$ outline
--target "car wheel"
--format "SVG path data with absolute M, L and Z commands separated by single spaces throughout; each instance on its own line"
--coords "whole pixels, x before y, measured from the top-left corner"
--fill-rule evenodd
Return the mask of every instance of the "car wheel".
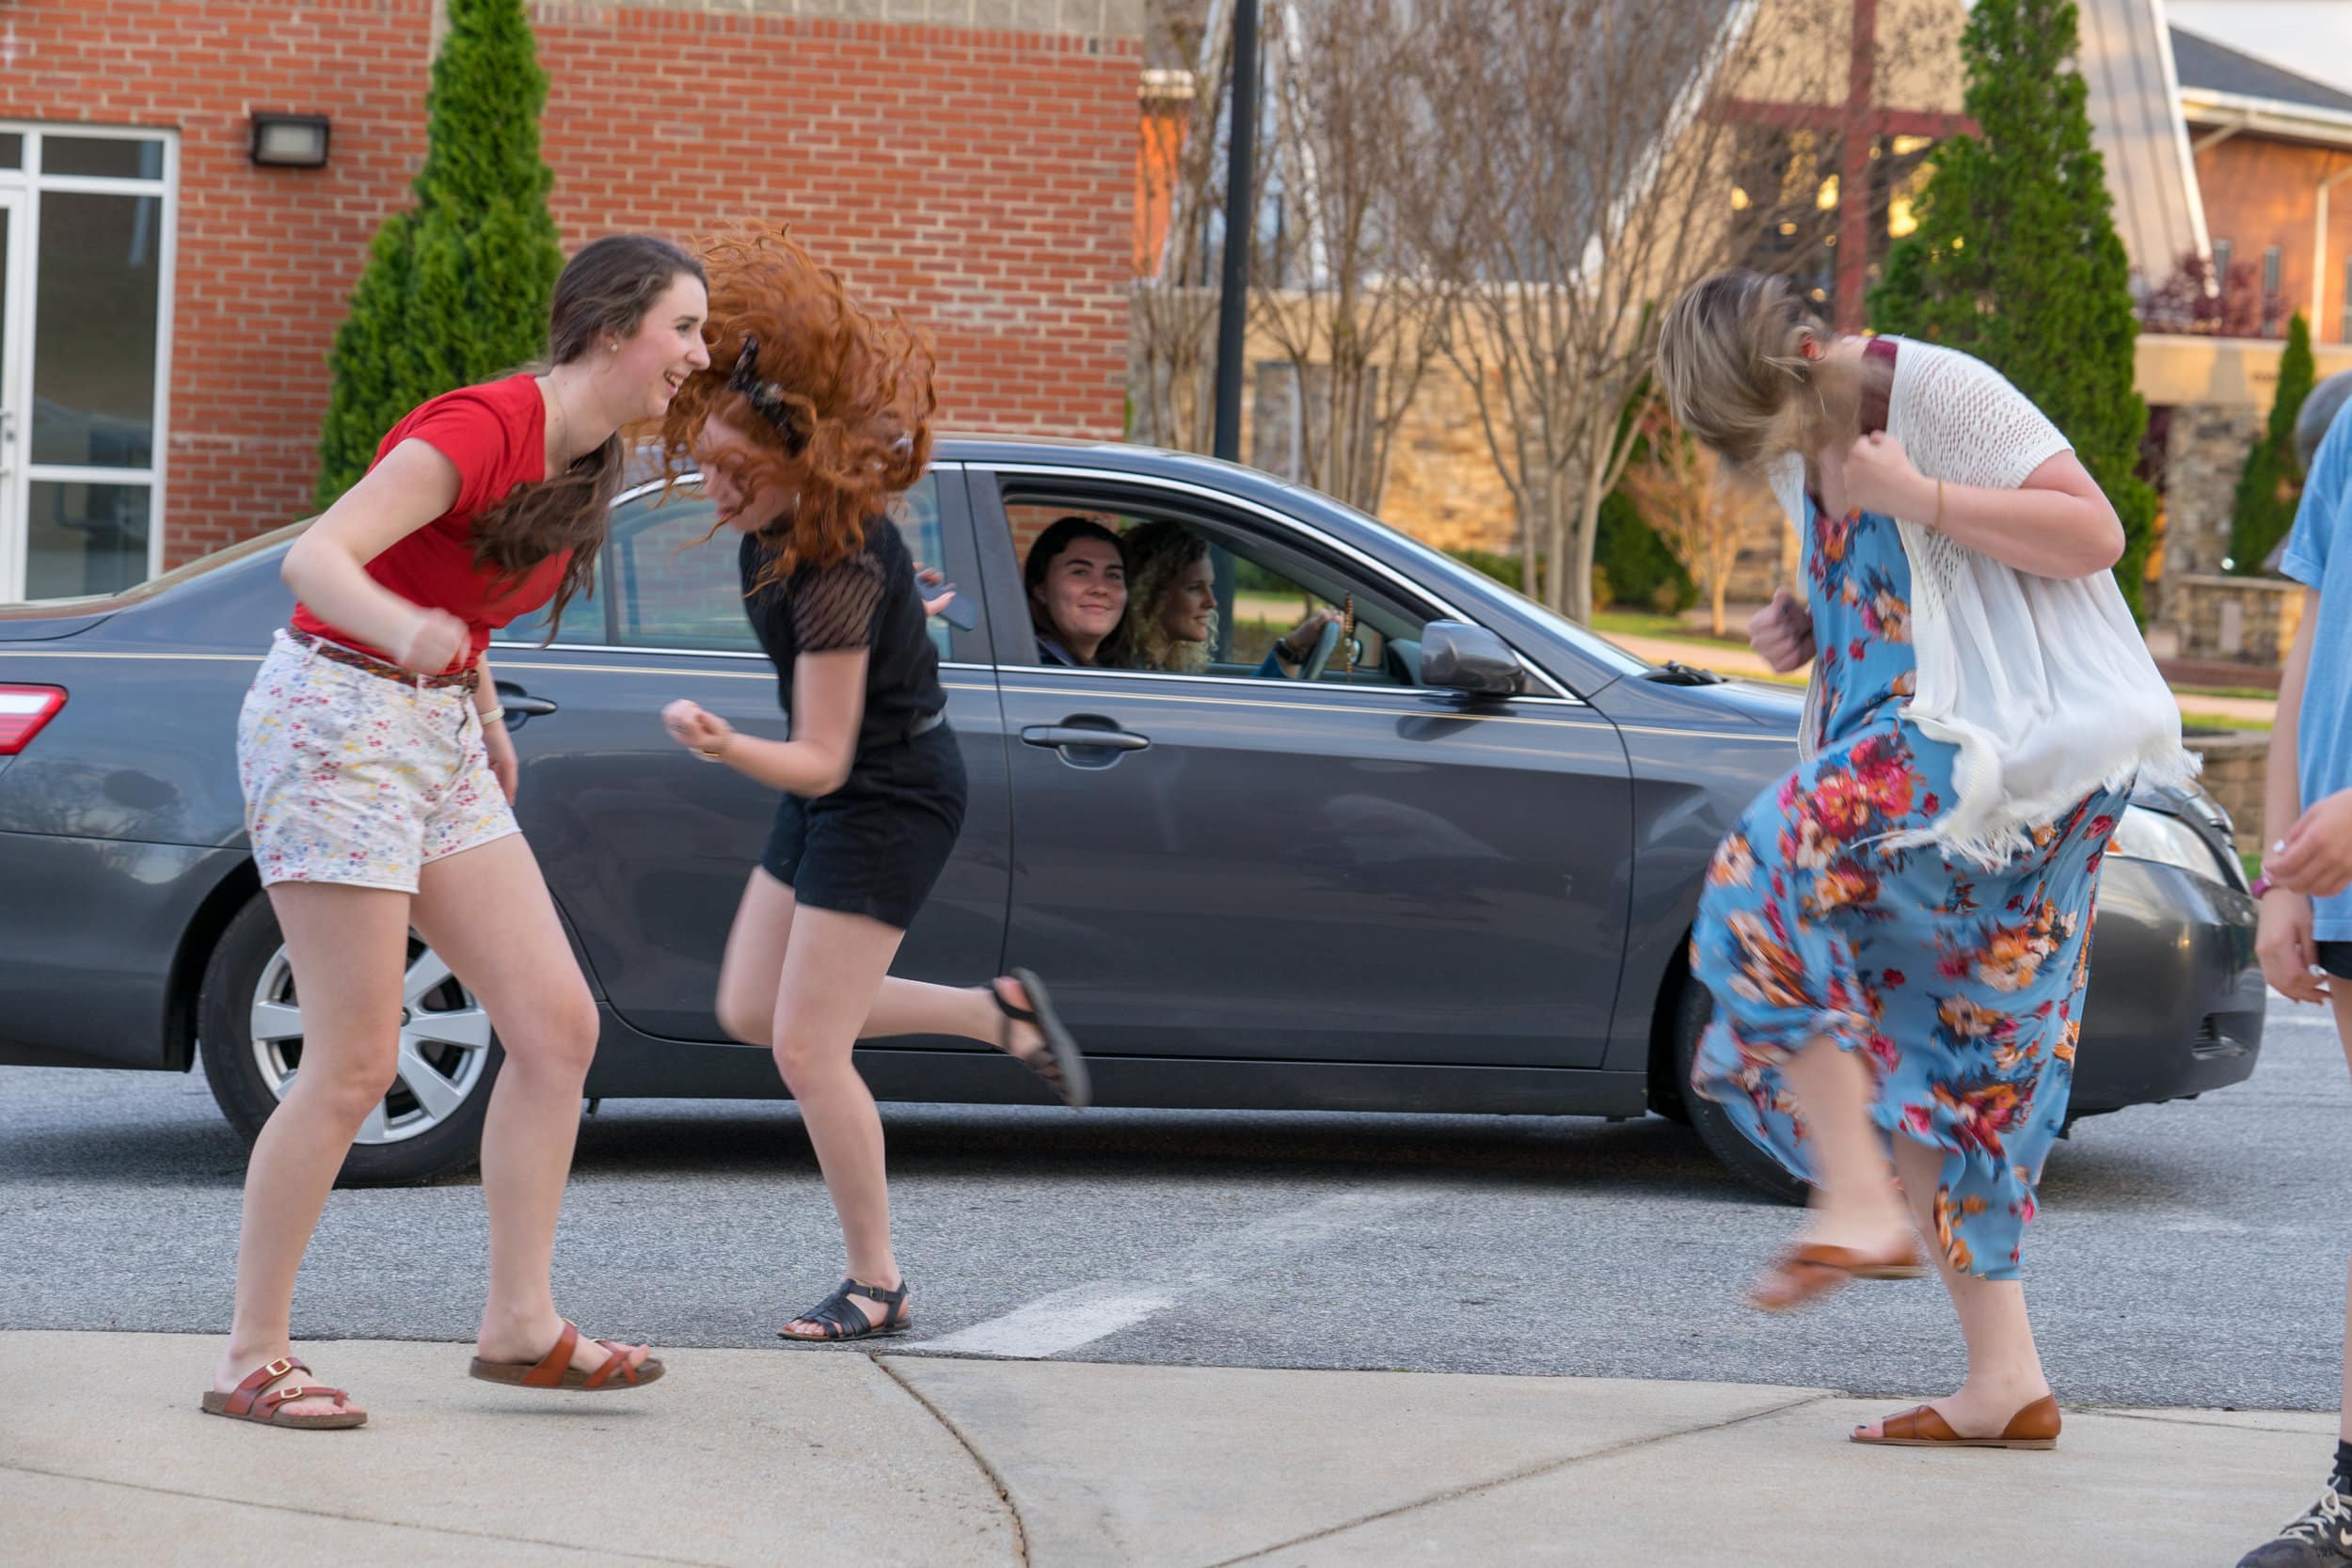
M 1784 1203 L 1803 1205 L 1807 1196 L 1807 1186 L 1747 1137 L 1721 1106 L 1687 1087 L 1681 1097 L 1692 1125 L 1706 1148 L 1725 1166 L 1751 1186 Z M 1674 1062 L 1678 1083 L 1689 1085 L 1699 1040 L 1713 1015 L 1713 999 L 1705 986 L 1691 978 L 1680 989 L 1676 1001 Z
M 432 950 L 411 935 L 404 986 L 397 1075 L 391 1090 L 364 1121 L 337 1180 L 343 1186 L 420 1183 L 463 1171 L 475 1164 L 489 1095 L 502 1058 L 485 1011 Z M 290 1088 L 302 1063 L 303 1013 L 274 911 L 264 895 L 256 897 L 229 924 L 207 964 L 199 994 L 200 1054 L 213 1094 L 231 1126 L 249 1145 Z

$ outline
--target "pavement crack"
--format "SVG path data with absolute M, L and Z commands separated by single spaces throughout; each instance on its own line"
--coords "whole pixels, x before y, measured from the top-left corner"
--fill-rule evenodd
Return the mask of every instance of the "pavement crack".
M 900 1376 L 882 1354 L 868 1353 L 868 1360 L 900 1388 L 958 1442 L 1002 1501 L 1011 1524 L 1016 1560 L 1024 1568 L 1028 1568 L 1030 1558 L 1025 1523 L 1005 1479 L 966 1433 L 949 1416 L 907 1379 Z
M 2216 1430 L 2302 1434 L 2299 1427 L 2264 1424 L 2258 1419 L 2250 1422 L 2235 1422 L 2199 1418 L 2193 1416 L 2090 1407 L 2077 1412 L 2085 1415 L 2168 1425 L 2193 1426 Z M 2299 1414 L 2327 1415 L 2332 1412 L 2282 1412 L 2278 1414 Z M 2258 1418 L 2274 1412 L 2244 1412 Z
M 0 1470 L 169 1497 L 307 1517 L 426 1533 L 443 1537 L 538 1546 L 584 1556 L 672 1565 L 675 1568 L 728 1568 L 725 1564 L 699 1559 L 684 1559 L 641 1553 L 623 1548 L 593 1547 L 535 1536 L 494 1533 L 358 1513 L 346 1513 L 193 1490 L 167 1487 L 10 1463 L 0 1465 Z
M 1592 1462 L 1664 1442 L 1734 1427 L 1842 1396 L 1822 1390 L 1735 1417 L 1627 1440 L 1558 1460 L 1548 1461 L 1493 1478 L 1448 1489 L 1314 1530 L 1209 1564 L 1206 1568 L 1233 1568 L 1375 1523 L 1461 1498 L 1465 1498 Z

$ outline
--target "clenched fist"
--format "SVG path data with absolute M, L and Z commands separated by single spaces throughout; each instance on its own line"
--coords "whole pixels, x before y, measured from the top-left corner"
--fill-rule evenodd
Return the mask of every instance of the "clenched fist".
M 689 700 L 679 699 L 666 705 L 661 712 L 662 721 L 674 739 L 682 746 L 714 759 L 723 754 L 735 734 L 730 724 Z
M 1785 588 L 1776 589 L 1772 601 L 1751 617 L 1748 629 L 1752 646 L 1778 673 L 1787 673 L 1812 660 L 1815 651 L 1810 610 Z
M 432 675 L 445 673 L 469 645 L 470 636 L 466 623 L 455 616 L 440 610 L 419 608 L 399 645 L 389 649 L 398 665 L 422 674 Z

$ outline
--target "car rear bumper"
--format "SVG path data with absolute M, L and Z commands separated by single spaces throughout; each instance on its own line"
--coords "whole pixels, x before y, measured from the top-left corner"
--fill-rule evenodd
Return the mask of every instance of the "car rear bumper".
M 2110 857 L 2102 874 L 2089 988 L 2070 1108 L 2073 1115 L 2089 1115 L 2195 1095 L 2244 1081 L 2257 1066 L 2265 1013 L 2265 988 L 2254 955 L 2255 905 L 2236 890 L 2160 864 Z
M 173 1015 L 175 966 L 206 899 L 246 855 L 243 848 L 209 848 L 63 836 L 0 833 L 0 1064 L 177 1068 L 187 1066 L 189 1042 Z

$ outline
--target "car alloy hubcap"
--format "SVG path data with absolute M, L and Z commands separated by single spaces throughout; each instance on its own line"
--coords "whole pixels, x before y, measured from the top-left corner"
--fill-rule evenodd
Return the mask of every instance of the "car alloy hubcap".
M 371 1111 L 355 1140 L 360 1145 L 385 1145 L 407 1140 L 437 1127 L 458 1113 L 480 1085 L 493 1038 L 488 1014 L 432 950 L 412 937 L 404 982 L 395 1082 L 384 1101 Z M 251 1043 L 257 1066 L 273 1095 L 282 1101 L 299 1070 L 303 1045 L 303 1016 L 283 946 L 267 962 L 256 989 L 250 1014 Z

